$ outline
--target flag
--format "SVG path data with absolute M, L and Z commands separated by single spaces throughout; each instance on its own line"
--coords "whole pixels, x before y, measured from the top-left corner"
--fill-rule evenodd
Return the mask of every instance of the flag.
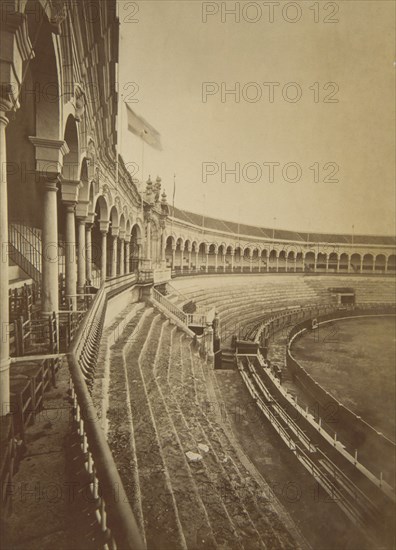
M 127 103 L 125 103 L 127 110 L 128 130 L 130 131 L 135 135 L 139 137 L 146 143 L 156 149 L 162 151 L 161 138 L 159 132 L 155 129 L 142 117 L 137 115 L 130 107 Z

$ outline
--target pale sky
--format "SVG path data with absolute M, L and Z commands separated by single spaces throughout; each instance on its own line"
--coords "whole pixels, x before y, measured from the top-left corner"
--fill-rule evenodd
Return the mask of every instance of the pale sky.
M 222 2 L 203 3 L 197 0 L 119 2 L 121 26 L 119 94 L 161 134 L 163 151 L 159 152 L 148 146 L 144 148 L 144 178 L 160 175 L 171 204 L 173 189 L 173 174 L 177 173 L 175 206 L 211 216 L 269 227 L 310 231 L 350 233 L 354 223 L 355 233 L 393 234 L 395 230 L 395 136 L 394 40 L 395 8 L 393 1 L 379 0 L 325 2 L 301 1 L 299 15 L 293 5 L 284 11 L 285 1 L 274 7 L 273 22 L 269 22 L 269 9 L 261 2 L 250 2 L 251 7 L 245 11 L 246 2 L 227 2 L 227 7 L 240 7 L 240 23 L 222 11 Z M 124 109 L 120 118 L 120 150 L 125 162 L 137 163 L 141 177 L 142 149 L 140 140 L 126 130 L 126 113 Z M 222 99 L 220 90 L 234 88 L 240 82 L 240 101 L 229 95 Z M 205 82 L 212 82 L 213 95 L 202 101 L 202 89 Z M 276 82 L 273 102 L 269 101 L 269 82 Z M 282 97 L 294 98 L 297 90 L 302 93 L 301 99 L 293 104 Z M 268 163 L 274 163 L 274 181 L 270 183 Z M 203 21 L 202 10 L 218 11 Z M 223 171 L 236 169 L 241 180 L 237 183 L 233 174 Z M 297 182 L 284 181 L 293 178 L 299 169 L 301 177 Z M 203 167 L 216 173 L 203 177 Z M 338 166 L 339 172 L 331 178 L 331 171 Z M 323 23 L 325 17 L 339 22 Z M 295 19 L 301 19 L 291 24 L 284 18 Z M 326 97 L 339 102 L 323 102 Z M 326 176 L 339 182 L 324 181 Z M 320 8 L 315 14 L 311 6 Z

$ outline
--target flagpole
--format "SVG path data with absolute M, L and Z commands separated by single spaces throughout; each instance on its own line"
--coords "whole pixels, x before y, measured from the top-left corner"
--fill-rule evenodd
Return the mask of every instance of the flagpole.
M 144 223 L 144 210 L 143 203 L 144 183 L 144 140 L 142 137 L 141 142 L 142 140 L 142 145 L 141 164 L 141 177 L 142 181 L 141 192 L 142 201 L 141 206 L 142 211 L 141 212 L 142 219 L 142 223 Z
M 176 176 L 174 173 L 173 191 L 172 210 L 171 229 L 171 233 L 173 239 L 173 228 L 174 210 L 175 197 L 176 185 Z

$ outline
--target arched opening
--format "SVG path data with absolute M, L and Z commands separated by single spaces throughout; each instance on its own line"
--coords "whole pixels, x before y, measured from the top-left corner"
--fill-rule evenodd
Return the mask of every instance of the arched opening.
M 242 272 L 243 253 L 240 246 L 238 246 L 235 248 L 234 257 L 234 271 L 238 272 Z
M 277 251 L 274 249 L 273 248 L 270 252 L 269 257 L 269 271 L 272 272 L 276 272 L 277 270 Z
M 131 235 L 130 255 L 131 259 L 131 272 L 137 272 L 139 268 L 139 260 L 141 256 L 141 238 L 142 232 L 140 226 L 136 223 L 132 226 Z
M 372 272 L 374 269 L 374 258 L 372 254 L 365 254 L 363 257 L 363 271 L 368 272 Z
M 114 277 L 117 275 L 118 255 L 118 248 L 119 226 L 119 214 L 116 206 L 112 206 L 110 212 L 110 216 L 109 237 L 107 240 L 107 266 L 106 271 L 108 277 Z
M 347 272 L 348 270 L 349 261 L 349 257 L 347 253 L 343 253 L 340 255 L 339 262 L 339 271 L 342 272 Z
M 285 272 L 286 270 L 286 252 L 285 250 L 281 250 L 279 253 L 278 260 L 278 272 Z
M 303 272 L 304 270 L 304 256 L 302 252 L 298 252 L 296 255 L 296 272 Z
M 386 258 L 384 254 L 380 254 L 375 257 L 375 271 L 379 273 L 385 273 L 386 263 Z
M 109 217 L 109 211 L 107 202 L 105 197 L 100 195 L 96 200 L 94 222 L 92 230 L 92 250 L 91 254 L 92 268 L 92 283 L 95 287 L 99 287 L 101 282 L 106 275 L 106 268 L 103 274 L 103 268 L 107 265 L 106 256 L 108 235 Z
M 234 251 L 233 246 L 229 245 L 226 247 L 225 258 L 225 272 L 232 272 L 234 268 Z
M 206 271 L 207 267 L 206 258 L 207 244 L 203 242 L 202 241 L 199 245 L 198 252 L 198 271 Z
M 329 254 L 328 265 L 328 271 L 331 272 L 337 272 L 338 258 L 338 257 L 337 253 L 333 252 Z
M 313 252 L 308 252 L 305 254 L 304 267 L 304 271 L 309 272 L 314 272 L 315 270 L 315 253 Z
M 242 258 L 242 267 L 241 265 L 242 272 L 249 272 L 250 270 L 250 265 L 251 249 L 248 245 L 245 249 L 244 247 Z
M 176 241 L 174 236 L 170 235 L 166 237 L 165 253 L 166 267 L 169 268 L 173 269 L 174 259 L 174 252 L 176 244 L 175 243 Z
M 388 257 L 387 270 L 388 272 L 392 272 L 392 273 L 396 271 L 396 257 L 395 255 L 391 255 Z
M 317 254 L 316 269 L 318 271 L 322 271 L 322 272 L 326 271 L 326 267 L 327 255 L 328 254 L 320 252 Z
M 353 253 L 350 259 L 351 271 L 356 273 L 360 273 L 361 269 L 361 255 L 356 253 Z

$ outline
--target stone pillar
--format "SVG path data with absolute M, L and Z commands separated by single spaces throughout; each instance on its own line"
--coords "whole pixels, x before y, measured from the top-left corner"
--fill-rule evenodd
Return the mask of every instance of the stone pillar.
M 129 274 L 130 272 L 130 242 L 131 241 L 127 240 L 125 242 L 125 274 Z
M 198 269 L 198 263 L 199 255 L 199 251 L 197 248 L 195 251 L 195 270 L 197 273 Z
M 234 257 L 235 251 L 231 250 L 230 254 L 231 256 L 231 272 L 234 272 Z
M 124 275 L 125 269 L 125 267 L 124 262 L 125 262 L 124 258 L 125 258 L 124 254 L 125 250 L 124 251 L 125 241 L 123 237 L 121 237 L 119 238 L 120 242 L 120 266 L 119 275 Z
M 340 261 L 340 259 L 337 255 L 337 259 L 336 272 L 339 273 Z
M 205 272 L 208 272 L 209 260 L 209 254 L 210 253 L 206 252 L 206 257 Z
M 388 261 L 389 259 L 386 255 L 385 260 L 384 272 L 387 273 L 388 271 Z
M 184 247 L 183 249 L 181 244 L 180 247 L 180 268 L 181 274 L 183 271 L 183 263 L 184 259 L 183 261 L 184 253 Z
M 87 282 L 92 283 L 92 230 L 93 224 L 88 222 L 85 226 L 86 232 L 86 249 L 85 253 L 86 267 L 86 276 Z
M 351 256 L 348 256 L 348 262 L 347 266 L 348 264 L 347 272 L 350 273 L 352 269 L 351 262 Z
M 276 271 L 278 274 L 279 268 L 279 257 L 277 253 L 276 258 Z
M 166 262 L 166 243 L 165 234 L 163 230 L 162 234 L 161 247 L 161 260 L 162 262 Z
M 0 207 L 1 211 L 0 222 L 0 234 L 2 250 L 2 254 L 0 270 L 1 305 L 0 309 L 1 321 L 1 326 L 0 385 L 0 392 L 1 416 L 6 415 L 9 411 L 10 398 L 9 389 L 9 371 L 10 367 L 9 346 L 9 298 L 8 294 L 9 290 L 8 256 L 5 252 L 8 245 L 8 206 L 7 183 L 7 172 L 5 167 L 6 159 L 6 128 L 8 123 L 8 119 L 5 115 L 4 108 L 2 104 L 0 116 L 0 144 L 1 172 Z
M 101 230 L 101 282 L 103 285 L 106 280 L 107 276 L 107 229 L 105 230 Z
M 41 306 L 43 315 L 50 315 L 53 311 L 57 312 L 59 309 L 59 290 L 58 267 L 58 230 L 57 207 L 57 196 L 56 198 L 58 178 L 56 177 L 51 181 L 43 182 L 43 204 L 42 227 L 42 265 Z
M 329 257 L 327 254 L 326 259 L 326 273 L 328 273 L 329 265 Z
M 251 273 L 253 270 L 253 255 L 254 254 L 250 253 L 249 258 L 249 265 L 250 263 L 249 267 Z
M 118 239 L 117 235 L 112 234 L 112 255 L 111 272 L 111 276 L 112 278 L 117 276 L 117 245 Z
M 77 283 L 78 293 L 84 293 L 85 286 L 86 282 L 86 233 L 85 220 L 79 218 L 78 221 L 78 274 Z
M 363 258 L 361 255 L 360 266 L 360 273 L 364 272 L 363 271 Z
M 226 251 L 223 255 L 223 271 L 225 274 L 226 270 Z
M 76 251 L 75 220 L 75 203 L 66 203 L 66 216 L 65 245 L 66 249 L 65 254 L 65 270 L 66 298 L 71 300 L 73 309 L 77 309 L 77 301 L 76 297 L 77 287 Z
M 172 263 L 171 267 L 174 271 L 175 267 L 175 260 L 176 246 L 174 245 L 172 245 Z
M 314 271 L 316 274 L 317 270 L 317 257 L 315 254 L 314 259 Z
M 146 259 L 151 260 L 151 223 L 148 219 L 147 224 L 147 231 L 146 250 Z
M 218 251 L 215 251 L 215 272 L 217 272 L 218 266 Z
M 192 251 L 190 248 L 188 251 L 188 271 L 191 271 L 192 263 Z

